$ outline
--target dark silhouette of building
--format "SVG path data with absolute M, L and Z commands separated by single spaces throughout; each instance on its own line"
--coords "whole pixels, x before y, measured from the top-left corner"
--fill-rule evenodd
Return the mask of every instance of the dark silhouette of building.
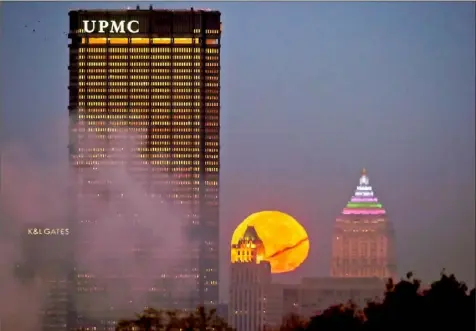
M 199 245 L 198 251 L 184 250 L 180 265 L 169 278 L 161 281 L 162 287 L 168 287 L 166 282 L 194 281 L 197 289 L 186 297 L 172 300 L 164 293 L 160 295 L 166 308 L 192 308 L 199 304 L 218 305 L 218 260 L 219 216 L 218 212 L 220 103 L 220 45 L 221 31 L 220 12 L 200 9 L 180 10 L 137 10 L 79 10 L 70 12 L 69 112 L 71 121 L 70 140 L 70 161 L 79 183 L 73 192 L 82 199 L 77 199 L 75 223 L 77 236 L 82 232 L 81 228 L 97 221 L 89 218 L 87 205 L 101 199 L 111 201 L 119 199 L 129 192 L 117 192 L 106 182 L 84 178 L 84 169 L 94 167 L 99 162 L 107 160 L 111 166 L 123 163 L 120 156 L 114 154 L 112 149 L 127 147 L 127 134 L 134 134 L 138 141 L 138 158 L 125 163 L 127 170 L 144 188 L 149 198 L 179 204 L 186 215 L 183 220 L 191 241 Z M 77 278 L 82 290 L 94 287 L 86 273 L 78 273 Z M 123 211 L 132 219 L 140 217 L 140 210 Z M 91 132 L 97 137 L 91 147 Z
M 22 283 L 34 289 L 36 294 L 34 300 L 41 299 L 38 313 L 38 317 L 41 324 L 38 329 L 45 331 L 61 331 L 66 330 L 67 326 L 71 321 L 71 296 L 70 287 L 71 281 L 70 274 L 72 266 L 71 263 L 71 246 L 69 240 L 69 233 L 63 229 L 54 229 L 41 226 L 36 225 L 25 228 L 21 236 L 21 258 L 15 266 L 16 275 Z

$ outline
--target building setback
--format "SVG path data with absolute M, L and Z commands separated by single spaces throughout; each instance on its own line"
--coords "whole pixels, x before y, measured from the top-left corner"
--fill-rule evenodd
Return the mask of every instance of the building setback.
M 180 219 L 188 235 L 188 240 L 197 244 L 198 250 L 183 249 L 172 274 L 165 275 L 153 288 L 157 292 L 152 303 L 161 302 L 163 308 L 192 308 L 199 304 L 218 305 L 218 249 L 219 231 L 218 200 L 220 153 L 219 139 L 220 121 L 220 45 L 221 31 L 220 12 L 209 10 L 138 10 L 78 10 L 69 12 L 70 21 L 69 70 L 70 160 L 76 181 L 73 193 L 75 204 L 74 232 L 77 250 L 81 250 L 82 245 L 89 245 L 88 239 L 80 236 L 86 228 L 101 220 L 91 218 L 88 207 L 98 201 L 117 202 L 130 192 L 118 190 L 109 181 L 85 178 L 100 164 L 104 167 L 115 167 L 122 164 L 134 180 L 144 188 L 147 198 L 180 206 L 184 216 Z M 195 283 L 195 290 L 181 297 L 172 299 L 165 289 L 173 281 L 178 289 L 184 281 Z M 90 282 L 93 276 L 78 270 L 77 287 L 89 295 L 100 287 Z M 130 134 L 137 138 L 137 158 L 123 158 L 112 149 L 128 148 Z M 125 210 L 120 213 L 140 223 L 141 210 Z M 78 314 L 85 322 L 89 317 L 87 309 Z M 89 311 L 97 320 L 102 317 Z

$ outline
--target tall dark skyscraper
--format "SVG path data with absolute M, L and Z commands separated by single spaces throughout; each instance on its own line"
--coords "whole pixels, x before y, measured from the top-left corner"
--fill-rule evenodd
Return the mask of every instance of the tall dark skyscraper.
M 117 202 L 129 193 L 112 185 L 109 179 L 87 178 L 98 164 L 109 167 L 124 166 L 137 183 L 141 184 L 148 198 L 169 202 L 180 207 L 184 216 L 180 220 L 191 242 L 197 243 L 198 249 L 184 249 L 178 258 L 181 262 L 172 274 L 151 276 L 162 277 L 162 282 L 155 287 L 168 308 L 191 308 L 199 304 L 214 305 L 218 303 L 218 291 L 219 259 L 218 255 L 219 223 L 218 197 L 220 157 L 219 137 L 220 125 L 220 47 L 221 30 L 220 12 L 209 10 L 142 10 L 138 8 L 134 10 L 79 10 L 70 12 L 70 53 L 69 112 L 71 121 L 70 140 L 70 160 L 76 181 L 74 193 L 76 204 L 75 231 L 76 251 L 89 242 L 80 235 L 101 220 L 92 218 L 88 207 L 99 201 Z M 164 277 L 174 282 L 192 280 L 196 289 L 182 298 L 171 299 L 166 293 Z M 132 134 L 139 140 L 136 158 L 121 159 L 121 154 L 115 154 L 114 149 L 128 148 L 128 138 Z M 87 285 L 91 277 L 86 272 L 77 274 L 82 285 L 77 286 L 90 294 L 97 285 Z M 133 222 L 140 223 L 141 210 L 118 210 Z

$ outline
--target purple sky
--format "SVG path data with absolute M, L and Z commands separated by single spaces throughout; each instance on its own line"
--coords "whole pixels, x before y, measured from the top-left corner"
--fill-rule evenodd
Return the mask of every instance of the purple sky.
M 367 168 L 371 183 L 395 225 L 398 243 L 398 266 L 401 273 L 411 270 L 423 278 L 435 278 L 443 267 L 469 283 L 474 284 L 475 179 L 475 3 L 225 3 L 156 3 L 155 7 L 178 8 L 215 8 L 221 11 L 224 28 L 222 41 L 221 214 L 223 291 L 227 285 L 228 244 L 234 227 L 249 214 L 260 210 L 275 209 L 291 214 L 305 226 L 311 239 L 311 254 L 301 269 L 278 279 L 297 282 L 302 276 L 328 275 L 332 223 L 352 194 L 363 166 Z M 2 143 L 7 144 L 21 140 L 32 146 L 40 146 L 47 154 L 32 156 L 40 162 L 60 161 L 63 167 L 67 164 L 67 127 L 61 128 L 60 140 L 47 129 L 50 123 L 67 123 L 67 44 L 68 10 L 78 8 L 122 8 L 136 3 L 2 3 L 0 26 L 1 36 L 0 104 L 2 112 Z

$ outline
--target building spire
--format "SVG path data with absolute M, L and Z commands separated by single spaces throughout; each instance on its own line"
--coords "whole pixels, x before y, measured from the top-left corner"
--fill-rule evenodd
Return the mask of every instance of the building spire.
M 366 168 L 363 168 L 361 172 L 361 176 L 359 181 L 359 185 L 361 186 L 365 186 L 369 185 L 369 179 L 367 175 L 367 171 Z

